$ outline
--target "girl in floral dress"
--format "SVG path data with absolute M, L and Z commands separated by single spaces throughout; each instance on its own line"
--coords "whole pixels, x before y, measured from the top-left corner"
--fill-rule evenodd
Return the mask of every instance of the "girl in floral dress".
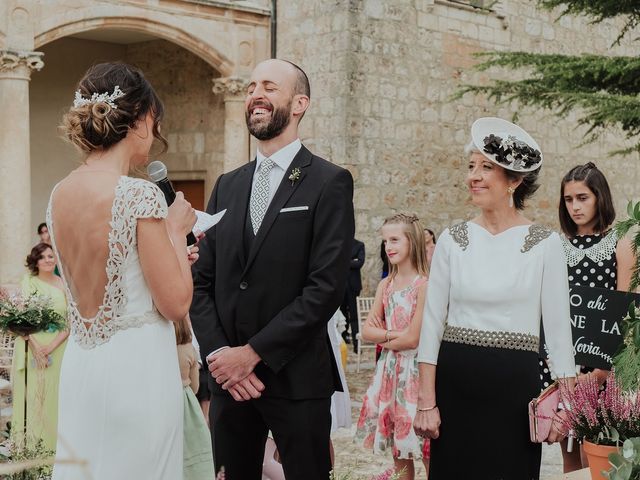
M 364 447 L 380 454 L 390 449 L 394 459 L 394 467 L 401 480 L 411 480 L 415 479 L 414 460 L 422 459 L 428 472 L 429 440 L 416 437 L 412 427 L 417 407 L 418 385 L 418 369 L 416 357 L 427 285 L 428 271 L 423 228 L 417 217 L 398 214 L 384 220 L 382 235 L 390 267 L 389 276 L 381 281 L 377 289 L 373 306 L 362 332 L 364 340 L 383 345 L 383 350 L 373 378 L 364 398 L 356 433 L 356 441 L 363 441 Z

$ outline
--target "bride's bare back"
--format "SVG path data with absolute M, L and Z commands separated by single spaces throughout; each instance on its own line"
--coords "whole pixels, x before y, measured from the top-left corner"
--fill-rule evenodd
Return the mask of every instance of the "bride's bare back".
M 109 236 L 112 230 L 112 211 L 115 195 L 115 190 L 120 178 L 116 174 L 75 171 L 59 184 L 52 196 L 51 207 L 51 215 L 54 239 L 59 257 L 59 264 L 79 313 L 85 319 L 91 319 L 97 315 L 105 299 L 105 291 L 108 281 L 106 268 L 109 255 Z

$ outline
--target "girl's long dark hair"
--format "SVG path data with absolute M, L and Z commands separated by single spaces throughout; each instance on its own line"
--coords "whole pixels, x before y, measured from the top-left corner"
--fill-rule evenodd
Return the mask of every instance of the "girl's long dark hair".
M 582 182 L 592 191 L 596 198 L 596 222 L 594 226 L 594 230 L 599 233 L 605 232 L 612 224 L 616 216 L 610 189 L 605 176 L 597 167 L 594 163 L 589 162 L 586 164 L 573 167 L 564 177 L 561 183 L 559 207 L 559 220 L 562 231 L 567 237 L 572 238 L 577 234 L 577 227 L 566 207 L 564 196 L 565 185 L 569 182 Z

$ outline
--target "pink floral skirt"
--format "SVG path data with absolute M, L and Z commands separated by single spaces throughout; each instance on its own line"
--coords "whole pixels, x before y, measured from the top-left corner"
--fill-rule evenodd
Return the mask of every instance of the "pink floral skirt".
M 376 453 L 382 453 L 390 449 L 394 458 L 403 459 L 416 459 L 429 458 L 429 440 L 420 438 L 414 433 L 413 424 L 417 408 L 418 386 L 418 369 L 415 350 L 396 352 L 384 349 L 377 364 L 373 379 L 365 395 L 357 426 L 355 441 L 362 442 L 365 448 L 371 449 Z

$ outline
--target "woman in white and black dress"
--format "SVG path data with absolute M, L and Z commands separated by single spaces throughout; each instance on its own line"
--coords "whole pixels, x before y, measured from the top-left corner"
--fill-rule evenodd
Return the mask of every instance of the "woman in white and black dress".
M 575 368 L 572 351 L 566 262 L 559 236 L 543 226 L 534 224 L 521 214 L 525 200 L 536 191 L 542 155 L 536 141 L 515 124 L 496 118 L 481 118 L 472 125 L 472 144 L 468 149 L 469 157 L 467 181 L 473 204 L 480 208 L 480 214 L 472 220 L 449 227 L 440 237 L 434 254 L 418 355 L 420 373 L 419 410 L 414 425 L 417 433 L 432 438 L 430 480 L 467 478 L 477 480 L 530 480 L 539 478 L 541 445 L 530 442 L 527 403 L 539 394 L 538 353 L 541 316 L 548 336 L 547 341 L 557 376 L 573 383 Z M 556 422 L 547 441 L 554 442 L 562 438 L 560 423 Z

